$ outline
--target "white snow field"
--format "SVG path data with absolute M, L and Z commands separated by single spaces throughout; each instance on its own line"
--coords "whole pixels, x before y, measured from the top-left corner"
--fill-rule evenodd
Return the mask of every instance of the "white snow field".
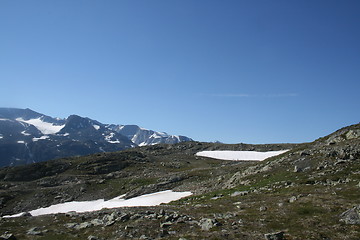
M 202 151 L 195 154 L 197 156 L 207 157 L 217 159 L 223 160 L 244 161 L 262 161 L 270 157 L 276 156 L 286 152 L 289 150 L 273 151 L 264 152 L 250 151 L 229 151 L 225 150 L 223 151 L 219 150 L 217 151 Z
M 24 122 L 30 124 L 34 126 L 40 131 L 44 134 L 54 134 L 60 131 L 65 125 L 56 125 L 44 121 L 39 118 L 35 119 L 25 120 L 21 118 L 17 118 L 16 120 L 20 122 Z
M 154 206 L 159 205 L 163 203 L 167 203 L 192 195 L 192 192 L 174 192 L 171 190 L 168 190 L 147 194 L 129 199 L 123 199 L 124 195 L 119 196 L 115 198 L 105 201 L 102 199 L 90 201 L 76 201 L 57 204 L 45 208 L 41 208 L 34 210 L 30 211 L 31 216 L 36 216 L 50 214 L 63 213 L 72 212 L 74 211 L 79 213 L 86 212 L 97 211 L 106 208 L 132 207 L 141 206 Z M 8 218 L 20 216 L 25 213 L 19 213 L 19 214 L 4 216 Z

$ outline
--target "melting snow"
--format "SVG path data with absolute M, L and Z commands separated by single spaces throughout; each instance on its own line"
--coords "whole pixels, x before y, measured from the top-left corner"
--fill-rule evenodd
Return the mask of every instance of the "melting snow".
M 32 216 L 36 216 L 50 214 L 63 213 L 70 212 L 74 211 L 79 213 L 84 212 L 98 211 L 104 208 L 134 207 L 139 206 L 154 206 L 159 205 L 163 203 L 167 203 L 192 195 L 192 192 L 174 192 L 171 190 L 166 190 L 168 191 L 163 191 L 132 198 L 130 199 L 123 199 L 124 195 L 105 201 L 102 199 L 91 201 L 81 201 L 83 202 L 76 201 L 57 204 L 44 208 L 40 208 L 29 212 Z M 5 217 L 19 217 L 24 213 L 19 213 L 19 214 L 4 216 Z
M 161 136 L 157 135 L 158 134 L 154 133 L 148 138 L 161 138 Z
M 26 136 L 30 136 L 32 134 L 26 133 L 26 130 L 25 130 L 20 133 Z
M 44 134 L 54 134 L 60 131 L 65 125 L 55 125 L 51 123 L 45 122 L 39 118 L 35 119 L 25 120 L 21 118 L 17 118 L 16 120 L 20 122 L 24 122 L 33 125 L 40 131 Z
M 44 140 L 49 138 L 49 136 L 44 135 L 46 136 L 42 136 L 39 138 L 33 138 L 32 140 L 35 142 L 39 140 Z
M 141 142 L 138 146 L 142 147 L 140 146 L 146 146 L 148 144 L 145 142 Z
M 105 140 L 110 143 L 114 144 L 119 143 L 121 143 L 118 139 L 114 140 L 111 139 L 114 137 L 115 133 L 111 132 L 113 133 L 108 134 L 110 135 L 105 136 Z
M 270 157 L 276 156 L 286 152 L 287 150 L 282 150 L 280 151 L 270 151 L 266 152 L 248 151 L 202 151 L 195 154 L 196 156 L 200 156 L 218 159 L 223 160 L 227 160 L 246 161 L 253 160 L 258 161 L 262 161 Z

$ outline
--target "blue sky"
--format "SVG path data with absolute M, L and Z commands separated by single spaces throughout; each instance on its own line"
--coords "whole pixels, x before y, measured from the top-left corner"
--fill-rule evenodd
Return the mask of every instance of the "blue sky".
M 221 141 L 227 143 L 259 143 L 312 141 L 342 127 L 359 122 L 360 84 L 360 2 L 356 0 L 336 1 L 329 0 L 295 1 L 188 0 L 106 0 L 64 0 L 60 1 L 38 0 L 31 1 L 1 0 L 0 5 L 0 76 L 1 85 L 0 106 L 5 107 L 29 108 L 54 117 L 66 117 L 71 114 L 89 117 L 105 123 L 134 124 L 150 129 L 188 136 L 200 141 Z

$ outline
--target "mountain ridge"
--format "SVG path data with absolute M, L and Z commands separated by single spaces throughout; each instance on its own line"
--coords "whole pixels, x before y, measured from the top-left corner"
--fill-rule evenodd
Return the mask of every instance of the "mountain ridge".
M 57 158 L 91 154 L 99 152 L 111 152 L 133 147 L 140 145 L 143 146 L 164 143 L 175 143 L 183 141 L 192 141 L 192 139 L 182 136 L 175 136 L 141 128 L 136 125 L 132 125 L 138 130 L 132 135 L 123 136 L 122 129 L 127 125 L 104 124 L 92 119 L 86 117 L 82 117 L 74 114 L 64 119 L 51 117 L 34 111 L 28 108 L 24 109 L 12 108 L 0 108 L 0 166 L 19 165 L 50 160 Z

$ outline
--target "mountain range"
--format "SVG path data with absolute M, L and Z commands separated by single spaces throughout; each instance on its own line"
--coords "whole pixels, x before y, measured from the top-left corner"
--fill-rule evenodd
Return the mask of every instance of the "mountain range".
M 142 128 L 136 125 L 103 124 L 98 121 L 89 118 L 76 115 L 72 115 L 65 119 L 51 117 L 34 111 L 30 109 L 0 108 L 0 167 L 27 164 L 65 157 L 86 155 L 101 152 L 112 152 L 134 147 L 139 146 L 153 145 L 161 143 L 167 143 L 172 144 L 185 141 L 192 141 L 192 139 L 184 136 L 170 135 L 164 132 L 159 132 Z

